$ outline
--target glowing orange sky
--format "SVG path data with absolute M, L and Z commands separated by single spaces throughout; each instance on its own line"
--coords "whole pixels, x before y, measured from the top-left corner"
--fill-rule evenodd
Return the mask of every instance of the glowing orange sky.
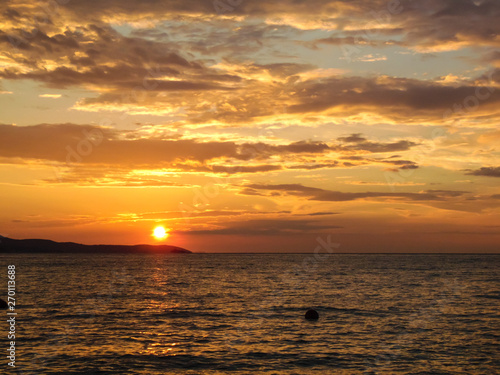
M 332 237 L 342 252 L 496 252 L 500 250 L 500 151 L 500 106 L 499 3 L 493 0 L 459 1 L 438 0 L 429 2 L 362 0 L 351 1 L 243 1 L 237 5 L 195 1 L 78 0 L 43 2 L 16 0 L 0 4 L 0 109 L 0 235 L 16 238 L 45 238 L 86 243 L 159 243 L 150 235 L 158 224 L 170 230 L 164 242 L 197 251 L 314 251 L 318 238 Z

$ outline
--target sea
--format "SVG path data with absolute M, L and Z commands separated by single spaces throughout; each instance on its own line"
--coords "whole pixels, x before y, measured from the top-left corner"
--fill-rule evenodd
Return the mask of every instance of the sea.
M 1 298 L 7 299 L 7 265 L 14 265 L 16 286 L 15 367 L 8 366 L 7 312 L 2 310 L 3 353 L 0 365 L 0 373 L 11 374 L 352 374 L 500 374 L 500 255 L 432 254 L 252 254 L 1 254 Z M 309 308 L 319 313 L 319 320 L 305 320 L 304 315 Z

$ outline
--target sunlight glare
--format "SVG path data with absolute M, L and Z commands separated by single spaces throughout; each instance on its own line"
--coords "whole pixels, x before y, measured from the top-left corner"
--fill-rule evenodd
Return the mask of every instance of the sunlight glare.
M 169 235 L 168 231 L 162 226 L 158 226 L 154 228 L 153 233 L 153 237 L 154 237 L 158 240 L 162 240 L 167 238 Z

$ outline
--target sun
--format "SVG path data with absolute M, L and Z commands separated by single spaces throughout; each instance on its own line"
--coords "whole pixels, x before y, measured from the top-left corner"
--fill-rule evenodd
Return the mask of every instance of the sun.
M 165 227 L 161 226 L 158 226 L 154 228 L 152 235 L 155 239 L 159 240 L 163 240 L 167 238 L 168 238 L 169 234 Z

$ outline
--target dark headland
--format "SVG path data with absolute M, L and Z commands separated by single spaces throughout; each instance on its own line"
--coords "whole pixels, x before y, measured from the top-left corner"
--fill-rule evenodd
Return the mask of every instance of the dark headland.
M 18 240 L 0 236 L 0 253 L 183 253 L 187 254 L 192 252 L 181 247 L 166 245 L 87 245 L 70 242 L 57 242 L 49 240 L 39 239 L 30 239 Z

